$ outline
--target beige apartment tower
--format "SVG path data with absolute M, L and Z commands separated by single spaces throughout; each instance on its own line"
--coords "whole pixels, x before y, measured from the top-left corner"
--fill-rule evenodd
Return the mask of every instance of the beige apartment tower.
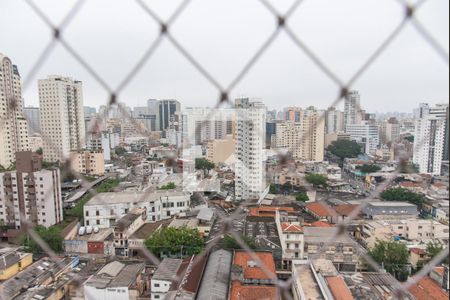
M 39 90 L 40 110 L 41 130 L 43 138 L 43 151 L 44 161 L 54 162 L 59 161 L 63 161 L 69 158 L 69 154 L 71 150 L 79 150 L 85 148 L 85 130 L 82 85 L 81 81 L 74 81 L 71 77 L 53 76 L 49 76 L 48 78 L 39 80 L 38 84 Z
M 320 118 L 320 113 L 312 108 L 306 109 L 298 122 L 284 121 L 276 124 L 276 148 L 287 148 L 292 154 L 294 159 L 305 161 L 323 161 L 324 155 L 325 124 L 324 120 Z
M 9 167 L 14 161 L 16 152 L 28 150 L 28 131 L 27 122 L 23 114 L 23 101 L 21 91 L 21 79 L 16 65 L 13 65 L 11 60 L 6 56 L 0 53 L 0 166 Z

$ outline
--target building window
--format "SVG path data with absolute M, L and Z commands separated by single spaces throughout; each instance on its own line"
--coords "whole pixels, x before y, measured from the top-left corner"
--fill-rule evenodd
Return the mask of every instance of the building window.
M 96 220 L 96 224 L 99 225 L 100 225 L 100 220 Z
M 89 216 L 89 211 L 86 211 L 86 216 Z
M 96 210 L 96 216 L 99 216 L 100 215 L 99 210 Z

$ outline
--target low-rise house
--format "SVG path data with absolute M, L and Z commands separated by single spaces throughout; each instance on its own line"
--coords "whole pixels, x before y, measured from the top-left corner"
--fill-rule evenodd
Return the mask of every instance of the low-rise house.
M 282 217 L 278 211 L 277 211 L 275 220 L 282 250 L 282 262 L 281 267 L 286 270 L 290 270 L 292 265 L 292 261 L 297 259 L 303 259 L 304 255 L 304 238 L 303 229 L 300 222 L 291 222 L 282 220 Z
M 413 268 L 417 268 L 424 264 L 427 260 L 428 259 L 426 250 L 422 248 L 416 247 L 411 247 L 413 248 L 409 248 L 409 262 Z
M 193 256 L 183 259 L 176 259 L 166 258 L 162 261 L 153 275 L 150 282 L 151 290 L 151 300 L 159 300 L 163 299 L 178 300 L 195 300 L 199 289 L 201 280 L 207 260 L 205 256 Z
M 44 257 L 26 268 L 11 278 L 3 282 L 0 291 L 0 299 L 17 299 L 21 295 L 25 293 L 30 289 L 49 286 L 66 273 L 76 267 L 79 261 L 79 257 L 52 258 Z
M 311 203 L 307 203 L 305 207 L 305 211 L 310 214 L 314 217 L 319 220 L 326 220 L 332 224 L 338 224 L 344 222 L 351 216 L 352 212 L 358 208 L 358 205 L 350 204 L 343 204 L 334 206 L 330 206 L 323 202 L 315 202 Z M 353 219 L 356 217 L 355 215 Z
M 252 255 L 244 251 L 235 251 L 233 259 L 233 264 L 231 270 L 231 281 L 228 300 L 234 300 L 236 299 L 245 300 L 272 299 L 277 300 L 281 298 L 276 284 L 277 280 L 275 267 L 275 263 L 271 252 L 254 252 Z
M 415 219 L 409 219 L 405 220 L 384 220 L 370 221 L 360 225 L 356 229 L 355 236 L 360 243 L 365 247 L 370 248 L 374 246 L 377 240 L 387 241 L 397 239 L 402 239 L 425 244 L 431 241 L 448 241 L 449 237 L 449 226 L 445 225 L 433 220 Z
M 131 257 L 138 256 L 141 248 L 145 247 L 145 240 L 149 238 L 155 232 L 160 229 L 169 224 L 171 220 L 166 220 L 153 223 L 146 223 L 143 225 L 128 238 L 128 255 Z
M 303 227 L 305 245 L 304 254 L 304 258 L 311 260 L 321 258 L 327 259 L 333 262 L 337 270 L 342 271 L 355 272 L 357 269 L 361 255 L 366 251 L 347 234 L 339 234 L 339 227 Z
M 129 212 L 136 208 L 146 209 L 147 222 L 154 222 L 169 219 L 178 214 L 189 209 L 190 205 L 190 193 L 175 191 L 159 191 L 157 192 L 132 192 L 110 193 L 99 193 L 92 198 L 85 204 L 83 209 L 84 213 L 84 222 L 86 226 L 97 226 L 100 228 L 108 228 L 113 226 L 121 218 Z
M 146 219 L 146 210 L 144 209 L 137 208 L 128 213 L 120 219 L 117 222 L 113 227 L 114 231 L 114 240 L 115 254 L 121 256 L 128 256 L 129 248 L 129 240 L 128 242 L 129 237 L 141 227 L 145 223 Z
M 109 263 L 102 268 L 94 275 L 89 278 L 83 285 L 85 300 L 92 300 L 103 299 L 126 300 L 139 299 L 145 289 L 145 282 L 143 274 L 145 266 L 145 263 L 141 262 L 124 262 L 114 261 Z
M 71 239 L 65 240 L 63 242 L 64 249 L 65 253 L 72 254 L 88 254 L 92 256 L 113 256 L 115 253 L 113 236 L 114 238 L 113 229 L 111 228 L 98 229 L 100 230 L 97 232 L 93 232 L 89 234 L 85 233 L 82 235 L 77 235 Z
M 413 204 L 407 202 L 387 201 L 379 201 L 375 202 L 371 202 L 367 203 L 367 205 L 363 207 L 362 212 L 367 218 L 375 220 L 404 219 L 409 219 L 416 218 L 418 214 L 417 206 Z
M 33 263 L 33 255 L 30 253 L 26 253 L 20 252 L 13 251 L 0 254 L 0 281 L 3 281 L 9 279 Z

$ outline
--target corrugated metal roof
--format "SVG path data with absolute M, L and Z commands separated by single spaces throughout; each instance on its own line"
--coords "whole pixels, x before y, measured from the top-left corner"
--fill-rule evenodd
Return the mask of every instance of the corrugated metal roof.
M 203 277 L 197 297 L 197 299 L 201 299 L 218 300 L 227 299 L 227 296 L 231 270 L 232 256 L 231 252 L 224 250 L 219 250 L 212 253 L 209 258 Z
M 214 213 L 213 209 L 209 208 L 201 208 L 197 216 L 197 219 L 207 221 L 211 221 L 213 217 Z

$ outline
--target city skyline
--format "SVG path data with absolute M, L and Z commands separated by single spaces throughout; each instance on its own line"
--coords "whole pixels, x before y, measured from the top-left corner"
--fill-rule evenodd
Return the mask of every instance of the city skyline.
M 377 1 L 364 2 L 350 1 L 340 5 L 328 1 L 314 1 L 303 3 L 290 22 L 292 26 L 324 63 L 343 80 L 347 81 L 402 18 L 403 10 L 394 0 L 379 5 Z M 436 103 L 447 102 L 449 97 L 447 86 L 448 74 L 446 65 L 426 42 L 408 26 L 397 39 L 351 88 L 360 91 L 365 110 L 376 112 L 399 111 L 407 105 L 413 107 L 422 102 Z M 204 20 L 200 25 L 217 22 L 212 28 L 200 27 L 181 14 L 180 20 L 174 23 L 173 33 L 177 38 L 182 36 L 181 42 L 200 62 L 224 87 L 238 73 L 261 43 L 274 30 L 274 21 L 264 7 L 251 3 L 239 4 L 240 10 L 234 9 L 238 3 L 230 0 L 227 4 L 207 3 L 205 10 L 194 4 L 188 7 L 188 15 Z M 92 32 L 92 25 L 103 4 L 99 3 L 90 3 L 83 7 L 63 34 L 105 81 L 114 87 L 133 66 L 159 29 L 137 5 L 109 4 L 109 17 Z M 269 109 L 292 105 L 303 106 L 314 101 L 315 106 L 326 109 L 339 93 L 339 88 L 318 69 L 285 35 L 281 32 L 274 43 L 230 94 L 231 99 L 253 96 L 263 99 Z M 200 102 L 214 106 L 218 98 L 219 92 L 193 68 L 169 42 L 163 41 L 161 47 L 119 97 L 119 101 L 137 106 L 150 97 L 161 99 L 177 99 L 188 107 Z M 18 66 L 23 78 L 27 76 L 47 38 L 48 29 L 22 1 L 5 3 L 5 8 L 14 11 L 19 9 L 28 22 L 22 22 L 5 32 L 2 52 L 9 56 Z M 85 89 L 85 103 L 99 107 L 107 102 L 108 96 L 98 84 L 61 46 L 56 46 L 50 58 L 41 67 L 24 91 L 25 104 L 29 106 L 38 104 L 37 85 L 35 81 L 53 74 L 72 77 L 83 81 Z M 439 43 L 448 51 L 448 3 L 435 1 L 422 6 L 418 16 L 424 21 Z M 59 21 L 67 10 L 66 5 L 39 2 L 53 21 Z M 174 10 L 175 4 L 154 3 L 156 11 L 166 18 Z M 105 47 L 113 48 L 122 38 L 135 47 L 122 47 L 122 51 L 100 51 Z M 116 29 L 117 36 L 101 35 L 102 47 L 93 47 L 106 25 L 109 31 Z M 319 11 L 327 24 L 334 25 L 307 26 L 318 22 L 311 18 Z M 28 47 L 17 47 L 13 40 L 23 37 L 26 31 Z M 248 26 L 241 26 L 251 10 L 253 19 Z M 230 16 L 226 20 L 216 14 L 218 8 Z M 282 11 L 289 8 L 290 2 L 275 5 Z M 230 41 L 216 41 L 225 32 Z M 354 12 L 350 21 L 340 15 Z M 333 38 L 324 40 L 319 37 L 325 32 Z M 15 14 L 7 14 L 1 22 L 7 22 Z M 205 40 L 194 35 L 199 30 L 204 33 Z M 351 46 L 344 50 L 339 44 L 340 40 Z M 365 32 L 370 32 L 372 40 L 364 40 Z M 240 44 L 239 51 L 229 45 Z M 133 16 L 133 22 L 129 22 L 128 13 Z M 404 45 L 408 45 L 408 52 L 404 51 Z M 35 55 L 27 54 L 34 49 Z M 353 27 L 354 22 L 358 23 L 358 28 Z M 377 22 L 382 17 L 386 22 Z M 115 24 L 112 20 L 122 20 Z M 335 10 L 341 13 L 334 15 Z

